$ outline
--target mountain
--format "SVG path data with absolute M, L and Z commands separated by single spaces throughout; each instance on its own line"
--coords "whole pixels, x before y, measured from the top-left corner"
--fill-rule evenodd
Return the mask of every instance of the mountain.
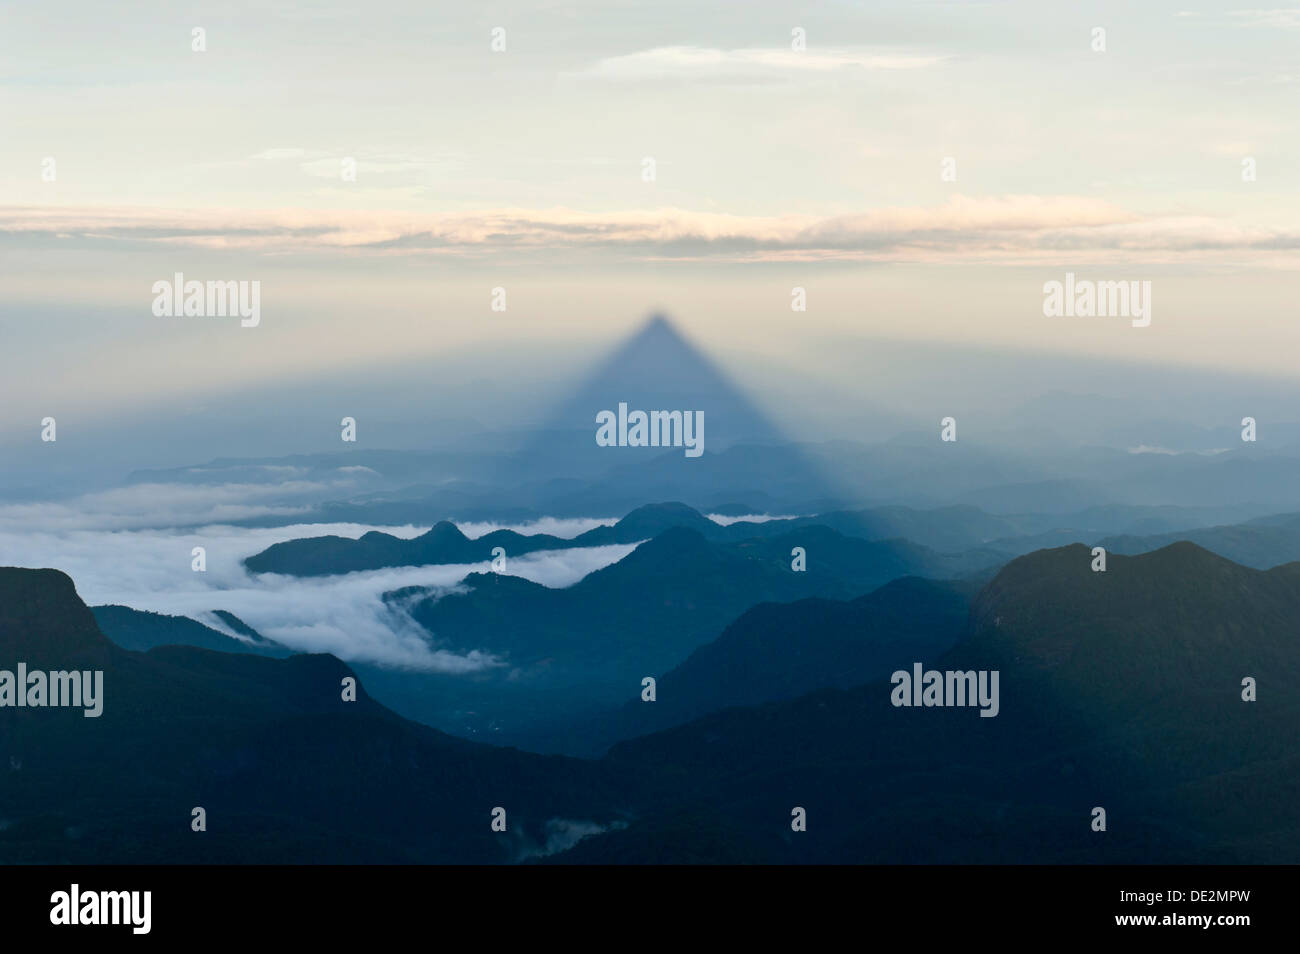
M 676 502 L 639 507 L 611 526 L 598 526 L 571 539 L 545 534 L 524 535 L 504 528 L 470 540 L 453 523 L 441 521 L 417 538 L 405 539 L 372 530 L 355 540 L 334 535 L 299 539 L 278 543 L 242 561 L 252 573 L 270 572 L 298 576 L 318 576 L 402 566 L 489 562 L 496 547 L 501 547 L 510 558 L 538 551 L 639 542 L 674 526 L 689 526 L 709 536 L 721 535 L 722 528 L 692 508 Z
M 134 652 L 116 647 L 103 635 L 68 577 L 58 571 L 0 568 L 0 666 L 103 671 L 101 716 L 87 719 L 80 708 L 0 708 L 0 860 L 11 863 L 251 863 L 495 862 L 517 860 L 555 847 L 554 827 L 578 819 L 593 829 L 618 822 L 627 788 L 595 764 L 469 743 L 402 719 L 374 701 L 360 685 L 354 702 L 343 701 L 341 686 L 354 672 L 330 655 L 297 655 L 281 659 L 176 646 Z M 491 810 L 507 808 L 507 832 L 490 831 Z M 207 831 L 191 831 L 192 808 L 205 808 Z
M 1098 543 L 1110 552 L 1132 555 L 1153 551 L 1183 540 L 1189 541 L 1242 565 L 1264 569 L 1300 560 L 1300 514 L 1284 514 L 1235 525 L 1217 526 L 1144 536 L 1122 535 L 1103 538 Z
M 782 535 L 803 527 L 825 526 L 845 536 L 873 540 L 905 539 L 943 552 L 985 550 L 984 563 L 999 563 L 1031 551 L 1113 536 L 1151 535 L 1150 550 L 1178 539 L 1206 539 L 1190 536 L 1186 528 L 1206 527 L 1227 514 L 1240 517 L 1241 509 L 1126 506 L 1093 507 L 1066 514 L 1044 513 L 993 514 L 968 505 L 923 509 L 894 505 L 851 510 L 835 510 L 808 516 L 717 523 L 698 509 L 677 501 L 640 506 L 612 525 L 597 527 L 571 538 L 498 530 L 470 540 L 453 523 L 443 520 L 418 538 L 405 539 L 372 530 L 356 540 L 338 536 L 302 538 L 275 544 L 243 561 L 248 570 L 298 576 L 316 576 L 400 566 L 487 562 L 498 545 L 510 556 L 578 546 L 638 543 L 674 526 L 691 527 L 710 540 L 733 541 Z M 716 515 L 750 516 L 754 507 L 727 505 L 708 509 Z M 1293 528 L 1272 531 L 1279 539 L 1300 533 Z M 1280 517 L 1249 521 L 1251 525 L 1280 522 Z M 1121 552 L 1138 552 L 1129 548 L 1143 545 L 1125 540 Z M 737 448 L 729 453 L 744 454 L 747 448 Z M 1252 559 L 1242 559 L 1250 565 L 1260 565 Z
M 982 545 L 999 538 L 1014 536 L 1038 527 L 1042 519 L 1028 516 L 1010 517 L 990 514 L 971 506 L 953 506 L 924 511 L 898 505 L 850 511 L 840 511 L 789 520 L 768 521 L 789 528 L 814 523 L 829 527 L 844 535 L 876 540 L 900 538 L 940 550 L 962 550 Z M 734 535 L 742 532 L 743 523 L 734 523 L 728 528 Z
M 945 555 L 903 540 L 875 541 L 848 538 L 826 527 L 808 526 L 781 535 L 727 543 L 713 542 L 688 527 L 674 527 L 643 543 L 618 562 L 594 572 L 568 588 L 552 589 L 503 575 L 470 574 L 464 582 L 468 592 L 428 598 L 413 605 L 412 616 L 440 639 L 460 649 L 481 648 L 484 633 L 491 634 L 491 648 L 514 653 L 517 661 L 531 654 L 552 657 L 564 647 L 608 661 L 611 650 L 624 646 L 653 671 L 677 652 L 700 645 L 699 634 L 713 636 L 740 612 L 759 602 L 793 600 L 813 596 L 848 599 L 902 576 L 956 577 L 997 562 L 984 553 Z M 802 549 L 805 569 L 794 570 L 792 554 Z
M 665 725 L 689 721 L 707 712 L 735 706 L 749 706 L 796 697 L 824 688 L 846 688 L 878 680 L 916 658 L 932 658 L 951 647 L 963 635 L 974 587 L 956 582 L 940 582 L 905 576 L 856 599 L 846 602 L 815 598 L 781 604 L 761 603 L 742 614 L 715 640 L 699 648 L 659 680 L 656 705 L 630 704 L 635 712 L 648 713 L 649 723 L 629 735 L 645 734 Z
M 248 652 L 275 655 L 288 655 L 291 651 L 277 643 L 263 637 L 232 614 L 220 610 L 215 613 L 228 627 L 247 638 L 237 639 L 190 618 L 142 611 L 115 604 L 91 607 L 98 628 L 116 645 L 125 649 L 143 651 L 165 645 L 184 645 L 224 652 Z
M 1081 545 L 1034 553 L 1008 564 L 974 601 L 970 635 L 940 657 L 918 661 L 938 670 L 998 670 L 1001 711 L 990 719 L 967 707 L 894 707 L 889 681 L 713 714 L 689 724 L 618 744 L 606 758 L 645 779 L 643 814 L 627 828 L 583 842 L 553 862 L 624 862 L 689 855 L 697 818 L 710 817 L 737 837 L 728 851 L 771 862 L 1300 863 L 1300 828 L 1293 797 L 1300 784 L 1294 727 L 1300 723 L 1300 647 L 1293 621 L 1300 616 L 1300 563 L 1259 572 L 1233 563 L 1186 542 L 1140 556 L 1113 556 L 1105 573 L 1092 573 L 1090 549 Z M 1242 701 L 1242 678 L 1258 679 L 1259 702 Z M 793 806 L 806 808 L 807 832 L 790 831 Z M 1107 810 L 1107 830 L 1092 831 L 1093 807 Z
M 335 535 L 298 539 L 277 543 L 243 561 L 246 568 L 253 573 L 277 573 L 296 576 L 320 576 L 399 566 L 415 566 L 444 563 L 459 564 L 490 560 L 493 546 L 509 545 L 508 553 L 522 553 L 537 549 L 552 549 L 567 545 L 568 541 L 546 535 L 537 535 L 545 539 L 532 540 L 511 531 L 497 531 L 471 541 L 452 522 L 440 521 L 424 534 L 411 540 L 372 530 L 355 540 Z
M 966 504 L 928 509 L 893 506 L 821 514 L 788 522 L 795 524 L 810 522 L 829 526 L 843 534 L 871 539 L 904 538 L 945 552 L 984 547 L 1013 557 L 1074 542 L 1087 542 L 1106 535 L 1169 533 L 1220 522 L 1226 514 L 1239 519 L 1246 512 L 1236 508 L 1187 508 L 1167 506 L 1097 506 L 1067 513 L 1027 511 L 1028 499 L 1021 498 L 1016 512 L 998 515 Z M 727 528 L 734 531 L 741 523 Z
M 540 756 L 461 740 L 399 718 L 358 686 L 357 701 L 343 702 L 338 688 L 354 671 L 329 655 L 262 656 L 167 645 L 139 654 L 107 640 L 68 578 L 57 571 L 0 568 L 0 658 L 5 666 L 103 670 L 103 713 L 88 720 L 79 709 L 0 707 L 0 860 L 7 862 L 543 862 L 547 863 L 756 862 L 1246 864 L 1300 862 L 1300 827 L 1292 798 L 1300 786 L 1294 727 L 1300 723 L 1300 564 L 1251 570 L 1185 542 L 1139 556 L 1112 555 L 1105 573 L 1092 573 L 1090 549 L 1081 545 L 1033 553 L 1010 562 L 973 600 L 963 639 L 919 663 L 931 669 L 999 672 L 998 715 L 986 719 L 975 706 L 893 706 L 890 680 L 724 709 L 672 728 L 618 743 L 599 761 Z M 764 692 L 799 692 L 799 661 L 787 687 L 769 650 L 790 644 L 784 624 L 803 619 L 804 608 L 756 608 L 729 628 L 714 651 L 692 657 L 663 688 L 751 670 Z M 925 614 L 943 630 L 960 594 L 905 579 L 870 598 L 880 638 L 928 638 Z M 817 667 L 841 654 L 846 666 L 872 666 L 842 606 L 823 606 L 828 622 Z M 644 573 L 700 541 L 673 540 L 690 530 L 673 530 L 671 550 L 644 554 Z M 489 812 L 507 806 L 509 831 L 492 833 Z M 207 832 L 189 829 L 194 806 L 207 809 Z M 1258 702 L 1241 697 L 1245 677 L 1257 679 Z M 807 831 L 791 831 L 795 807 L 807 812 Z M 1106 809 L 1106 831 L 1092 830 L 1094 806 Z
M 795 698 L 820 689 L 852 687 L 881 679 L 916 660 L 933 658 L 953 645 L 964 634 L 970 602 L 977 589 L 973 584 L 904 577 L 851 601 L 811 598 L 788 603 L 760 603 L 740 615 L 714 640 L 704 645 L 658 679 L 653 705 L 637 697 L 604 719 L 588 720 L 573 728 L 564 750 L 600 752 L 616 741 L 665 729 L 723 709 Z
M 819 516 L 717 524 L 698 510 L 677 501 L 640 506 L 613 524 L 599 526 L 570 538 L 496 530 L 470 540 L 451 522 L 441 521 L 426 533 L 408 540 L 373 530 L 356 539 L 333 536 L 301 538 L 275 544 L 243 561 L 250 572 L 306 576 L 328 575 L 390 567 L 490 562 L 494 548 L 501 547 L 509 557 L 547 550 L 639 543 L 677 526 L 692 529 L 708 540 L 738 542 L 758 538 L 789 537 L 809 527 L 815 536 L 828 527 L 843 536 L 874 540 L 905 538 L 926 548 L 942 544 L 966 551 L 959 562 L 966 568 L 1003 563 L 1015 545 L 1005 541 L 997 547 L 980 547 L 983 540 L 1023 527 L 1043 524 L 1042 517 L 1003 518 L 985 514 L 973 508 L 944 508 L 928 512 L 899 507 L 834 512 Z
M 423 673 L 364 670 L 371 689 L 402 714 L 458 734 L 535 745 L 556 726 L 595 717 L 639 694 L 643 677 L 663 675 L 756 603 L 809 598 L 851 599 L 902 576 L 955 577 L 998 561 L 985 554 L 944 555 L 904 541 L 868 541 L 844 537 L 828 528 L 809 526 L 775 537 L 715 543 L 689 527 L 674 527 L 643 543 L 621 560 L 559 590 L 507 575 L 472 573 L 462 581 L 463 591 L 420 598 L 408 591 L 391 594 L 441 647 L 464 653 L 476 650 L 495 656 L 502 664 L 474 678 Z M 803 548 L 807 569 L 792 569 L 792 550 Z

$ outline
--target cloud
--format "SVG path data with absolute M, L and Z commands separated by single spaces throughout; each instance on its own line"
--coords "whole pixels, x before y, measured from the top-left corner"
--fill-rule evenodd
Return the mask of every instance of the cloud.
M 350 524 L 246 528 L 218 525 L 185 530 L 117 530 L 49 528 L 38 514 L 0 507 L 0 565 L 58 568 L 71 575 L 83 600 L 92 605 L 112 603 L 149 611 L 197 618 L 224 630 L 209 614 L 218 609 L 232 612 L 262 634 L 301 652 L 329 652 L 347 661 L 464 675 L 494 667 L 503 662 L 485 648 L 441 646 L 400 608 L 384 604 L 383 593 L 409 586 L 429 587 L 435 592 L 452 592 L 470 572 L 489 572 L 489 564 L 406 567 L 303 580 L 275 574 L 250 575 L 241 565 L 242 559 L 272 544 L 297 537 L 330 533 L 356 537 L 372 528 L 410 537 L 424 531 L 425 527 L 374 527 Z M 594 548 L 574 548 L 512 558 L 509 573 L 549 587 L 564 587 L 628 554 L 634 544 Z M 203 545 L 207 554 L 207 571 L 195 572 L 191 566 L 191 549 Z
M 1225 141 L 1208 144 L 1204 149 L 1208 154 L 1217 156 L 1233 158 L 1242 158 L 1252 154 L 1252 147 L 1248 141 Z
M 728 526 L 737 522 L 762 523 L 777 520 L 784 520 L 797 519 L 799 515 L 793 514 L 782 514 L 776 515 L 763 513 L 732 516 L 712 513 L 706 515 L 710 520 L 723 526 Z
M 628 824 L 622 820 L 605 825 L 593 821 L 552 818 L 545 823 L 543 834 L 545 840 L 540 843 L 525 837 L 524 843 L 518 848 L 515 861 L 522 861 L 529 858 L 548 856 L 567 851 L 583 839 L 610 831 L 624 830 Z
M 720 49 L 689 46 L 665 46 L 602 59 L 586 69 L 568 75 L 583 78 L 618 81 L 681 79 L 696 81 L 707 79 L 769 78 L 805 74 L 823 74 L 848 70 L 885 71 L 925 69 L 943 63 L 948 57 L 932 53 L 880 52 L 859 48 L 831 48 L 819 47 L 800 50 L 779 47 L 767 48 Z
M 1300 29 L 1300 8 L 1254 8 L 1256 9 L 1233 10 L 1213 14 L 1191 11 L 1177 11 L 1176 17 L 1195 21 L 1199 24 L 1215 28 L 1229 27 L 1279 29 L 1283 30 Z
M 305 158 L 308 154 L 306 150 L 299 148 L 270 148 L 257 153 L 249 158 L 256 160 L 277 161 Z
M 1215 456 L 1228 452 L 1229 448 L 1218 448 L 1203 450 L 1177 450 L 1157 445 L 1141 444 L 1127 449 L 1129 454 L 1136 455 L 1148 454 L 1166 456 L 1174 456 L 1182 454 L 1192 454 L 1202 456 Z
M 306 176 L 336 180 L 340 179 L 343 159 L 351 159 L 355 164 L 355 172 L 366 175 L 398 175 L 416 173 L 441 173 L 466 167 L 465 157 L 453 153 L 423 154 L 399 150 L 369 148 L 345 150 L 314 148 L 276 147 L 263 150 L 242 159 L 224 160 L 211 163 L 213 167 L 245 167 L 266 163 L 292 163 Z
M 274 484 L 227 483 L 215 484 L 143 483 L 83 495 L 69 501 L 48 501 L 0 505 L 0 533 L 14 532 L 27 528 L 46 531 L 73 530 L 114 530 L 164 526 L 182 526 L 225 521 L 238 521 L 267 516 L 292 517 L 309 509 L 301 505 L 302 495 L 322 492 L 331 488 L 328 484 L 304 481 L 286 481 Z
M 1226 15 L 1242 25 L 1263 27 L 1279 29 L 1300 29 L 1300 8 L 1274 8 L 1272 9 L 1253 9 L 1228 11 Z
M 355 161 L 356 172 L 360 175 L 441 171 L 454 165 L 444 158 L 426 158 L 405 155 L 391 156 L 379 155 L 375 156 L 348 156 Z M 335 180 L 340 178 L 342 155 L 328 155 L 301 164 L 300 169 L 305 175 Z
M 1294 269 L 1300 226 L 1244 224 L 1225 218 L 1167 213 L 1142 213 L 1092 197 L 1012 195 L 981 197 L 954 195 L 941 205 L 876 208 L 846 215 L 747 216 L 677 209 L 583 212 L 562 208 L 425 213 L 294 210 L 254 212 L 0 207 L 0 235 L 22 243 L 37 235 L 65 245 L 223 249 L 265 252 L 479 257 L 500 262 L 512 256 L 537 257 L 572 254 L 642 260 L 755 261 L 807 261 L 830 260 L 932 263 L 1038 264 L 1088 258 L 1096 262 L 1139 263 L 1223 261 L 1225 256 Z

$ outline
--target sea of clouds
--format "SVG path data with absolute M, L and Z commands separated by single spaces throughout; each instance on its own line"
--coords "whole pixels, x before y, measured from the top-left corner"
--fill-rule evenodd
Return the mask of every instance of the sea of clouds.
M 147 507 L 141 490 L 88 495 L 63 502 L 0 506 L 0 565 L 60 569 L 72 578 L 82 599 L 90 605 L 117 604 L 154 612 L 191 617 L 234 636 L 212 611 L 227 610 L 267 637 L 298 651 L 332 653 L 347 661 L 463 674 L 499 664 L 488 652 L 456 653 L 441 647 L 399 607 L 385 605 L 381 594 L 401 587 L 418 586 L 451 593 L 470 572 L 489 572 L 489 563 L 396 568 L 317 578 L 296 578 L 274 574 L 249 574 L 240 561 L 275 543 L 306 536 L 337 535 L 355 538 L 373 529 L 408 538 L 429 530 L 427 526 L 374 526 L 358 524 L 293 524 L 270 528 L 247 528 L 219 522 L 181 529 L 149 527 L 161 517 L 181 524 L 238 500 L 239 491 L 229 487 L 182 488 L 155 486 L 154 508 Z M 549 551 L 510 558 L 506 572 L 546 586 L 565 587 L 629 554 L 636 544 Z M 473 538 L 501 526 L 527 533 L 548 532 L 568 539 L 609 519 L 558 520 L 549 518 L 529 524 L 461 524 L 461 530 Z M 197 545 L 206 548 L 207 572 L 193 572 L 191 551 Z

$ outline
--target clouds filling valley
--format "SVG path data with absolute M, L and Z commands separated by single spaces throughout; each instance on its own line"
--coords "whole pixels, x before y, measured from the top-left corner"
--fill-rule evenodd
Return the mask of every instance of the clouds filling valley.
M 383 603 L 382 594 L 404 587 L 428 587 L 434 592 L 453 592 L 470 572 L 490 572 L 490 563 L 404 567 L 309 578 L 248 573 L 241 561 L 273 544 L 297 538 L 332 534 L 354 538 L 374 529 L 408 539 L 427 531 L 427 526 L 377 526 L 343 523 L 250 528 L 219 524 L 181 530 L 140 527 L 141 521 L 133 506 L 114 513 L 114 496 L 90 495 L 67 502 L 0 506 L 0 565 L 58 568 L 70 575 L 88 605 L 115 604 L 152 612 L 190 617 L 235 638 L 240 638 L 213 611 L 229 611 L 266 637 L 300 652 L 329 652 L 346 661 L 449 673 L 467 673 L 501 665 L 501 660 L 484 651 L 453 652 L 441 646 L 400 608 Z M 510 559 L 510 574 L 550 587 L 565 587 L 627 555 L 635 544 L 544 551 Z M 546 519 L 530 525 L 508 525 L 521 532 L 546 532 L 568 537 L 607 521 Z M 207 571 L 193 572 L 190 554 L 195 545 L 206 548 Z M 473 538 L 506 524 L 465 524 L 463 530 Z M 184 488 L 183 495 L 189 500 L 197 488 Z M 215 488 L 219 498 L 227 489 Z

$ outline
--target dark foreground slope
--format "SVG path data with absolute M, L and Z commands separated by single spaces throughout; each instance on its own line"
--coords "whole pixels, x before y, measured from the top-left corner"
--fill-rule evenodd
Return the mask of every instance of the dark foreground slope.
M 617 798 L 598 765 L 469 743 L 399 718 L 358 689 L 356 702 L 342 701 L 342 683 L 351 670 L 330 655 L 298 655 L 283 660 L 170 645 L 141 654 L 117 648 L 104 637 L 67 576 L 54 570 L 0 569 L 0 669 L 103 670 L 103 715 L 86 719 L 81 709 L 0 707 L 0 862 L 497 862 L 521 858 L 546 843 L 563 844 L 567 820 L 610 822 Z M 507 833 L 490 831 L 491 811 L 498 806 L 507 808 Z M 207 832 L 190 830 L 194 807 L 206 809 Z
M 1299 660 L 1295 620 L 1300 617 L 1300 564 L 1252 571 L 1184 543 L 1138 557 L 1112 557 L 1106 573 L 1093 573 L 1083 545 L 1035 553 L 1010 563 L 974 600 L 965 639 L 924 663 L 928 669 L 999 672 L 999 714 L 985 719 L 976 707 L 895 707 L 888 680 L 718 712 L 669 730 L 619 743 L 599 762 L 543 757 L 461 741 L 402 720 L 364 695 L 343 704 L 338 687 L 350 670 L 329 655 L 274 659 L 169 646 L 141 654 L 117 649 L 102 636 L 66 577 L 54 571 L 0 570 L 0 667 L 101 668 L 105 671 L 105 715 L 85 720 L 78 710 L 0 709 L 0 859 L 8 861 L 510 861 L 541 857 L 552 862 L 941 862 L 1300 863 Z M 488 814 L 498 804 L 508 809 L 509 832 L 492 834 Z M 208 832 L 190 831 L 192 807 L 207 808 Z M 1256 679 L 1259 701 L 1243 702 L 1241 682 Z M 790 830 L 795 807 L 807 812 L 807 832 Z M 562 850 L 590 822 L 604 830 Z M 1092 830 L 1097 807 L 1106 810 L 1106 831 Z M 845 640 L 846 667 L 862 661 Z
M 716 639 L 696 649 L 687 659 L 658 678 L 653 705 L 636 690 L 625 705 L 570 727 L 561 745 L 553 732 L 535 736 L 557 750 L 579 754 L 600 754 L 615 742 L 682 724 L 720 710 L 795 698 L 820 689 L 853 687 L 876 681 L 917 659 L 931 659 L 952 646 L 965 632 L 970 602 L 978 589 L 973 583 L 936 581 L 907 577 L 889 583 L 860 598 L 846 601 L 813 598 L 787 603 L 762 603 L 741 614 Z
M 1300 759 L 1295 728 L 1300 724 L 1300 657 L 1295 622 L 1300 616 L 1300 564 L 1262 572 L 1238 566 L 1188 543 L 1142 556 L 1112 559 L 1106 573 L 1092 573 L 1090 551 L 1081 545 L 1037 553 L 1011 562 L 984 591 L 973 608 L 972 635 L 940 658 L 920 661 L 940 670 L 1000 670 L 1000 715 L 983 719 L 975 708 L 894 707 L 888 682 L 715 714 L 687 725 L 615 746 L 606 761 L 635 771 L 647 782 L 647 814 L 629 828 L 580 843 L 560 861 L 693 860 L 700 850 L 702 831 L 727 832 L 726 849 L 733 857 L 794 862 L 1300 862 Z M 1244 677 L 1258 679 L 1259 702 L 1242 701 Z M 791 832 L 791 811 L 806 808 L 808 831 Z M 1107 810 L 1107 831 L 1092 831 L 1094 807 Z

